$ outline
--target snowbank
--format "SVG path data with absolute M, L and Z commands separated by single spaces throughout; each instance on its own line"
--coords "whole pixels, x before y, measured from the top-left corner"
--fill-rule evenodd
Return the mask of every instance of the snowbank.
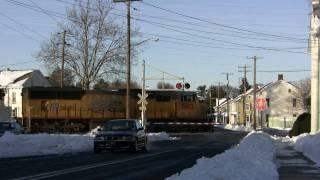
M 291 139 L 292 140 L 292 144 L 296 150 L 302 152 L 302 153 L 313 161 L 320 167 L 320 155 L 319 151 L 320 143 L 320 132 L 317 133 L 313 135 L 305 133 Z
M 73 153 L 82 152 L 89 152 L 93 150 L 93 142 L 94 136 L 99 132 L 97 131 L 98 127 L 88 133 L 84 135 L 56 134 L 23 134 L 17 135 L 7 132 L 2 136 L 0 138 L 0 158 L 32 156 L 50 155 L 59 154 Z M 174 137 L 170 137 L 167 133 L 161 132 L 163 133 L 149 133 L 148 136 L 149 141 L 172 140 L 177 140 L 178 138 Z
M 278 179 L 278 175 L 277 168 L 275 161 L 275 150 L 272 138 L 268 135 L 264 133 L 258 132 L 251 132 L 244 138 L 238 146 L 212 158 L 207 158 L 203 157 L 197 160 L 197 164 L 192 167 L 170 177 L 166 180 L 176 180 L 194 179 L 209 180 L 216 179 L 220 180 L 224 179 L 226 180 L 230 179 L 237 180 L 269 180 Z
M 7 132 L 0 138 L 0 158 L 12 157 L 31 156 L 49 155 L 56 154 L 75 153 L 79 152 L 92 151 L 93 147 L 93 137 L 86 135 L 77 135 L 55 134 L 25 134 L 17 135 Z
M 148 133 L 147 135 L 148 137 L 148 141 L 155 141 L 170 140 L 178 140 L 181 138 L 174 137 L 170 137 L 170 135 L 164 132 L 159 132 L 161 133 Z
M 237 131 L 244 131 L 249 132 L 253 130 L 253 129 L 252 127 L 248 127 L 241 125 L 234 125 L 229 124 L 225 125 L 221 125 L 217 127 L 219 127 L 230 130 Z

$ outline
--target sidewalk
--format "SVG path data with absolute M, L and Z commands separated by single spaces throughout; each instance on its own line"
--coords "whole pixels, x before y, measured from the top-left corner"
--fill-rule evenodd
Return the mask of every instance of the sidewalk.
M 282 180 L 319 180 L 320 178 L 320 168 L 317 168 L 314 163 L 302 154 L 303 153 L 298 152 L 291 147 L 288 142 L 278 142 L 278 140 L 275 144 L 277 153 L 276 156 L 278 165 L 279 179 Z

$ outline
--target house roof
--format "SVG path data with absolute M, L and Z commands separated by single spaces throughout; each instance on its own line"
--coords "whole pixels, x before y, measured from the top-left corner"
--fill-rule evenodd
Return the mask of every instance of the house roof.
M 0 71 L 0 86 L 7 86 L 11 84 L 15 84 L 22 85 L 32 73 L 32 72 L 36 70 L 2 70 L 4 71 Z

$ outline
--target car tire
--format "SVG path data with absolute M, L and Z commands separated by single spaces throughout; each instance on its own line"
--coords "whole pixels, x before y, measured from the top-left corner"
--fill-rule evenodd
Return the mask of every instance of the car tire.
M 147 138 L 144 143 L 144 146 L 142 148 L 143 151 L 148 151 L 149 149 L 149 144 L 147 140 Z
M 134 152 L 134 153 L 139 151 L 138 142 L 136 139 L 132 146 L 132 152 Z

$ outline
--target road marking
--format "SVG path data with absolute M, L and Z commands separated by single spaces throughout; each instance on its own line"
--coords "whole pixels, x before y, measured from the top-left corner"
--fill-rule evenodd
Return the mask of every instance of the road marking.
M 28 179 L 29 180 L 31 179 L 36 180 L 48 178 L 66 174 L 68 174 L 81 171 L 97 168 L 105 166 L 113 165 L 122 163 L 127 162 L 134 160 L 146 158 L 156 156 L 167 153 L 172 152 L 177 150 L 168 150 L 166 151 L 148 155 L 142 156 L 117 161 L 106 163 L 98 163 L 87 165 L 70 168 L 66 169 L 48 172 L 34 175 L 19 178 L 13 179 L 16 180 L 24 180 Z

